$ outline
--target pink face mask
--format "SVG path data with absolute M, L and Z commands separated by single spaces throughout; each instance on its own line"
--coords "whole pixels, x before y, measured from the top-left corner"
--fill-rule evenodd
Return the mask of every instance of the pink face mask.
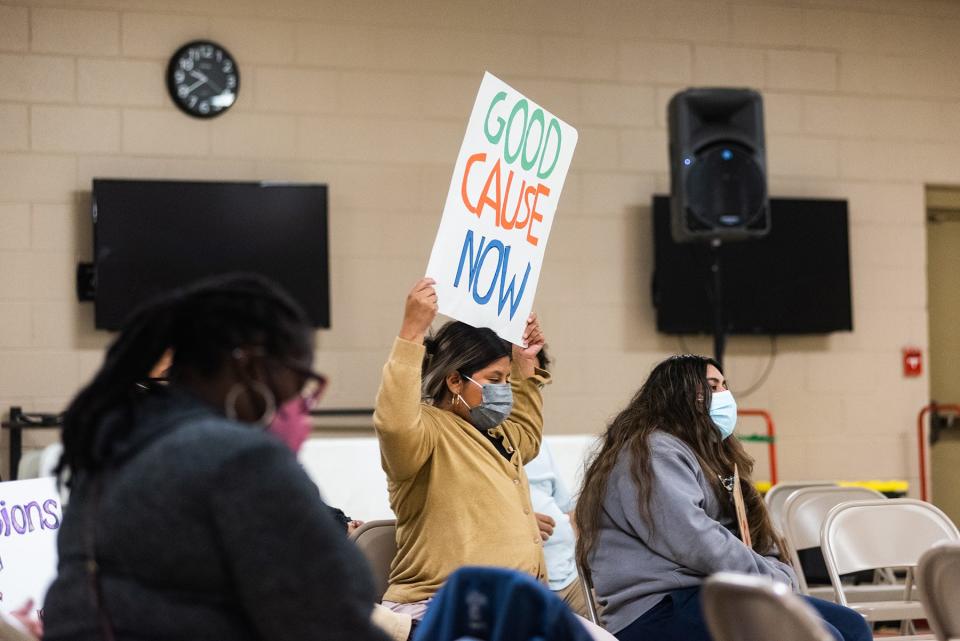
M 266 430 L 282 440 L 294 453 L 298 453 L 311 430 L 310 411 L 318 402 L 324 390 L 326 383 L 325 379 L 318 378 L 314 389 L 307 393 L 298 395 L 289 400 L 279 407 Z
M 282 405 L 276 412 L 266 430 L 279 438 L 295 453 L 299 452 L 311 429 L 309 413 L 305 399 L 300 396 L 296 396 Z

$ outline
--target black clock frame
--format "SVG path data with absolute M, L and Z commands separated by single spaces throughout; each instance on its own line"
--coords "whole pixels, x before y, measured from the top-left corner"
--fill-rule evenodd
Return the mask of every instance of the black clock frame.
M 190 49 L 200 46 L 211 46 L 223 52 L 223 55 L 233 63 L 233 72 L 236 77 L 236 85 L 233 90 L 238 99 L 241 81 L 241 76 L 236 58 L 223 46 L 210 40 L 193 40 L 179 47 L 171 57 L 168 63 L 166 73 L 166 83 L 169 96 L 178 109 L 193 117 L 204 119 L 214 118 L 223 114 L 231 108 L 232 104 L 217 111 L 212 111 L 206 114 L 192 109 L 180 101 L 177 91 L 177 85 L 174 79 L 175 72 L 178 68 L 180 58 Z

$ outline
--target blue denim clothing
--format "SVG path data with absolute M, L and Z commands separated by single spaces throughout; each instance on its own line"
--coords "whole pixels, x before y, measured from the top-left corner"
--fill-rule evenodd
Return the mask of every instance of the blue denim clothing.
M 713 641 L 708 631 L 702 607 L 700 586 L 673 591 L 666 595 L 657 604 L 638 619 L 615 635 L 619 641 Z M 872 641 L 873 637 L 870 627 L 861 615 L 850 609 L 830 602 L 810 597 L 803 597 L 820 615 L 827 629 L 836 641 Z

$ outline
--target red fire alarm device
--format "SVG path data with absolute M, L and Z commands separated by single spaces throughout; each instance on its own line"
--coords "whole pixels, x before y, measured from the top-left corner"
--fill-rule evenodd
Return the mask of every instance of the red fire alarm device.
M 921 375 L 923 370 L 922 363 L 922 351 L 918 348 L 905 348 L 902 350 L 903 356 L 903 375 L 906 377 L 916 377 Z

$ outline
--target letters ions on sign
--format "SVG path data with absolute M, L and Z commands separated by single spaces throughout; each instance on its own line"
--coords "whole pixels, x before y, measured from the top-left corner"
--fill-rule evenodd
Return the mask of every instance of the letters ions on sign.
M 0 610 L 8 611 L 12 608 L 19 608 L 29 600 L 33 600 L 37 609 L 42 609 L 45 595 L 57 572 L 57 536 L 62 524 L 62 511 L 55 479 L 48 477 L 19 481 L 0 482 L 0 550 L 3 554 L 0 563 L 0 587 L 2 591 Z
M 37 501 L 32 501 L 22 505 L 7 506 L 5 501 L 0 500 L 0 536 L 10 536 L 14 534 L 24 535 L 37 530 L 54 530 L 60 527 L 59 505 L 55 499 L 46 499 L 42 504 Z

